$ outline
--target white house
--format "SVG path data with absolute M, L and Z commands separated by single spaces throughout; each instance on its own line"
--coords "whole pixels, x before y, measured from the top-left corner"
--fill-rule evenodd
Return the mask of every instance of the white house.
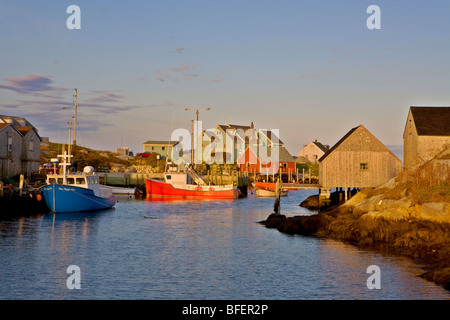
M 329 148 L 328 148 L 321 143 L 316 140 L 311 142 L 298 152 L 298 159 L 302 157 L 312 163 L 317 163 L 320 158 L 327 152 Z

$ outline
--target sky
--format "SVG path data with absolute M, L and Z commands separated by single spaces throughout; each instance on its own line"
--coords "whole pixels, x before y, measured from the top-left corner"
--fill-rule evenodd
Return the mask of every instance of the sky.
M 67 121 L 73 121 L 73 90 L 77 87 L 77 144 L 106 151 L 128 146 L 134 153 L 143 152 L 142 143 L 148 140 L 169 140 L 173 131 L 178 128 L 190 129 L 196 109 L 211 108 L 198 114 L 204 129 L 214 128 L 218 124 L 254 125 L 258 129 L 279 129 L 281 139 L 292 155 L 296 156 L 303 146 L 316 139 L 326 145 L 333 145 L 352 128 L 362 124 L 401 158 L 404 127 L 409 106 L 450 106 L 450 1 L 382 0 L 307 1 L 295 0 L 178 0 L 118 1 L 110 0 L 32 1 L 0 0 L 0 114 L 24 117 L 37 128 L 41 137 L 49 137 L 52 142 L 68 142 Z M 374 21 L 373 11 L 366 12 L 370 5 L 378 5 L 380 29 L 368 29 L 367 20 Z M 80 7 L 79 29 L 68 29 L 73 22 L 73 11 L 66 12 L 71 4 Z

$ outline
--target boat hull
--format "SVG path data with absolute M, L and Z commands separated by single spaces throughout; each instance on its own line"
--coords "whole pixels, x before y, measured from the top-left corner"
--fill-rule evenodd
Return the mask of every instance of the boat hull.
M 276 196 L 276 192 L 275 190 L 265 189 L 261 189 L 257 188 L 256 191 L 257 197 L 274 197 Z M 288 195 L 288 190 L 281 190 L 280 195 L 280 196 L 284 197 Z
M 269 190 L 275 190 L 276 188 L 276 183 L 274 182 L 254 182 L 254 186 L 257 188 Z M 282 186 L 283 189 L 291 189 L 293 190 L 303 188 L 301 187 L 303 186 L 298 183 L 283 183 Z
M 91 211 L 106 209 L 114 206 L 116 202 L 116 198 L 113 196 L 106 198 L 99 197 L 94 194 L 93 190 L 74 186 L 58 185 L 54 184 L 52 185 L 48 185 L 42 188 L 42 192 L 46 203 L 48 207 L 51 211 L 56 213 L 61 212 L 68 212 Z
M 174 197 L 180 199 L 234 199 L 238 198 L 238 189 L 235 187 L 231 187 L 223 190 L 219 190 L 221 186 L 197 186 L 196 190 L 191 190 L 180 188 L 176 188 L 170 184 L 164 182 L 151 179 L 146 179 L 146 191 L 147 197 Z

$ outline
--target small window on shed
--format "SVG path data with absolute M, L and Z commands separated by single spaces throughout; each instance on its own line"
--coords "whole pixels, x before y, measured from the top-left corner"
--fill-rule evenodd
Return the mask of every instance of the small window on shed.
M 360 163 L 360 170 L 368 170 L 368 163 Z

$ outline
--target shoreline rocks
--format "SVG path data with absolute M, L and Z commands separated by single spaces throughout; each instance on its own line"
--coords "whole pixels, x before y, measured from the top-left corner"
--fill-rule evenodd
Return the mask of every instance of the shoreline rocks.
M 450 291 L 450 218 L 450 203 L 426 203 L 422 205 L 412 205 L 410 199 L 403 199 L 391 202 L 386 202 L 374 197 L 370 202 L 361 200 L 365 196 L 360 196 L 360 199 L 356 199 L 349 203 L 309 216 L 301 216 L 287 217 L 283 215 L 272 214 L 264 221 L 259 222 L 268 228 L 274 228 L 283 233 L 330 238 L 369 249 L 377 251 L 381 248 L 386 251 L 416 259 L 427 266 L 422 277 L 438 284 Z

